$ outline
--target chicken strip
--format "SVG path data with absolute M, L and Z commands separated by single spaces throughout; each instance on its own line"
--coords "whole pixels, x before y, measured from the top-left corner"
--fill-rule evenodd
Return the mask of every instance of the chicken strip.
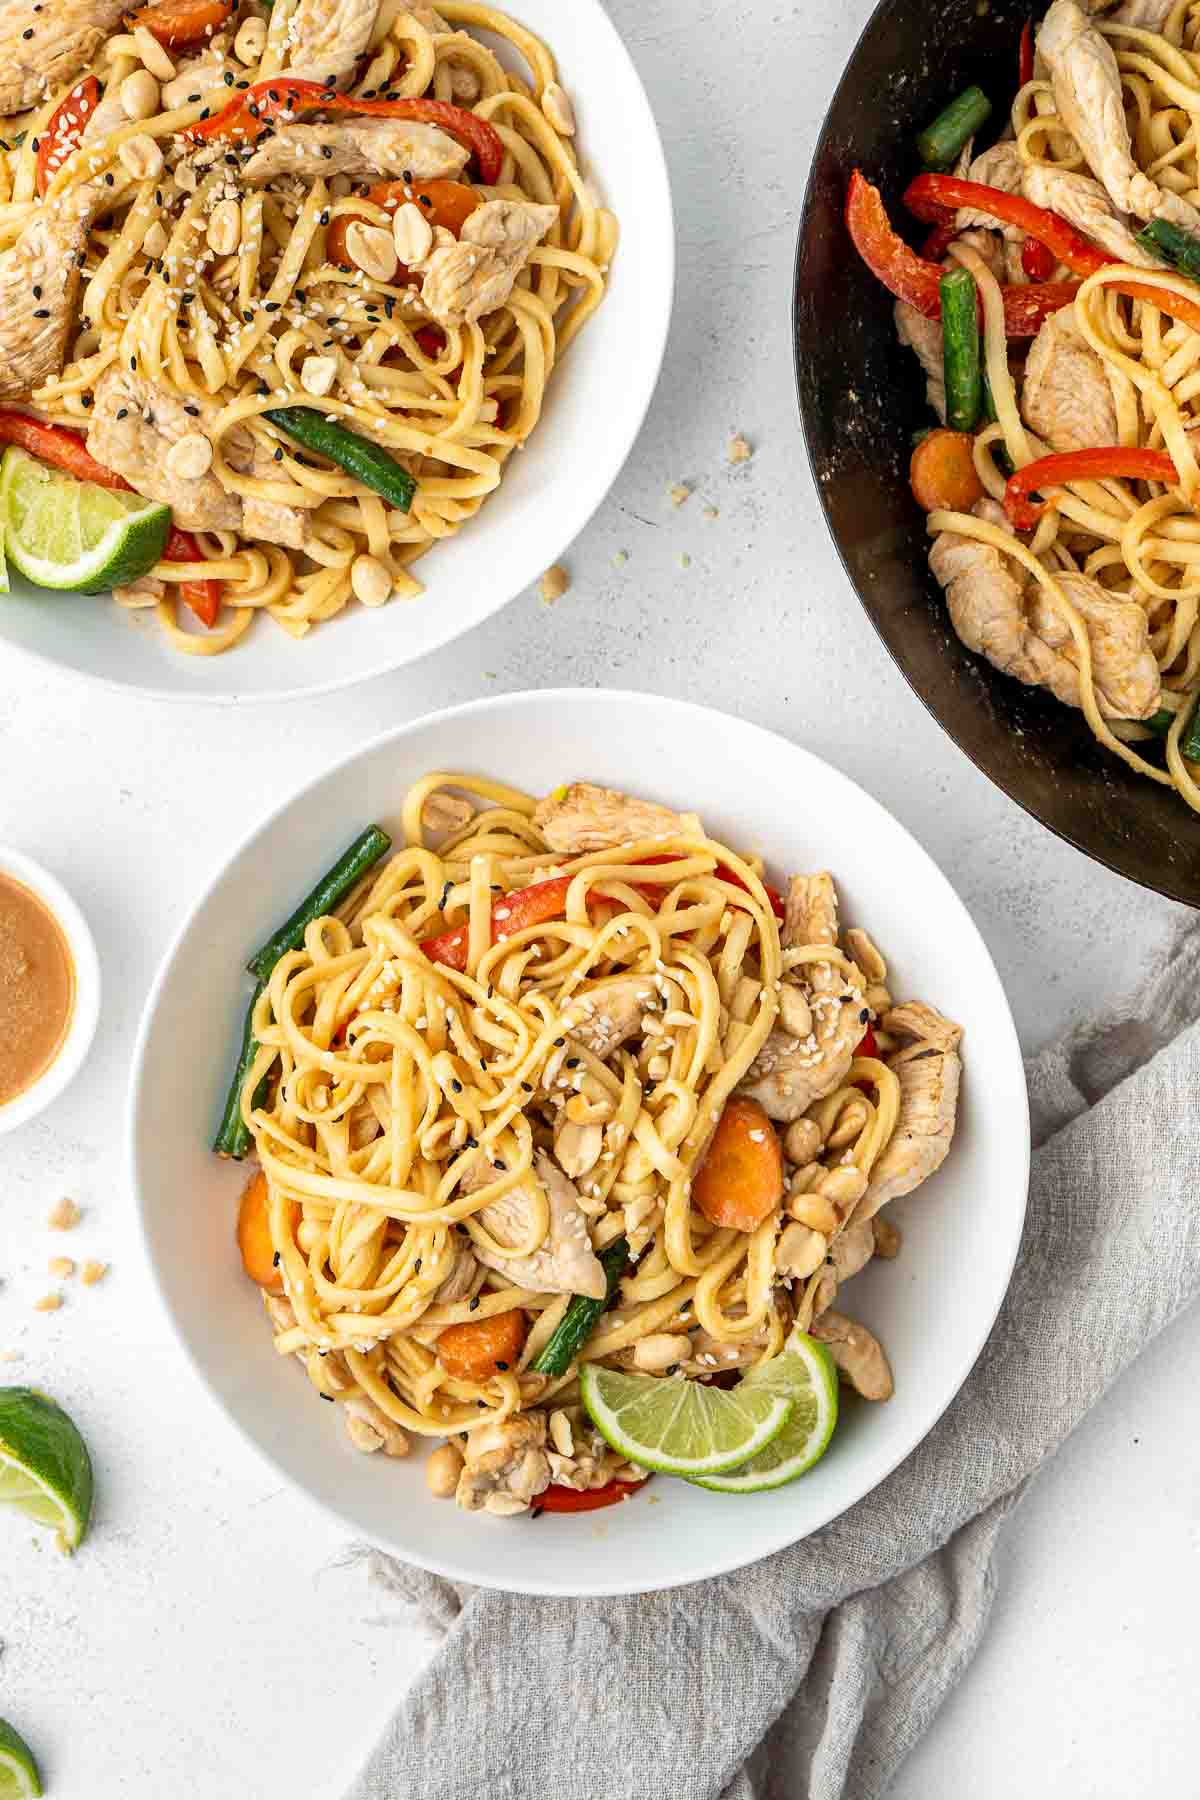
M 538 1152 L 534 1160 L 536 1182 L 544 1188 L 549 1205 L 549 1226 L 545 1242 L 529 1255 L 515 1258 L 498 1255 L 475 1239 L 473 1250 L 477 1261 L 507 1276 L 514 1284 L 534 1291 L 581 1294 L 599 1299 L 606 1293 L 606 1275 L 590 1244 L 586 1220 L 573 1185 L 546 1154 Z M 481 1209 L 475 1218 L 498 1244 L 513 1245 L 528 1240 L 531 1209 L 536 1203 L 536 1193 L 530 1190 L 535 1178 L 531 1176 Z M 464 1193 L 475 1192 L 495 1181 L 498 1173 L 481 1157 L 460 1184 Z
M 930 567 L 946 592 L 951 623 L 965 646 L 990 660 L 994 666 L 1028 685 L 1045 687 L 1065 704 L 1080 707 L 1081 695 L 1074 640 L 1068 625 L 1039 582 L 1035 584 L 1018 562 L 1008 563 L 994 546 L 942 531 L 929 552 Z M 1161 680 L 1149 640 L 1147 616 L 1140 605 L 1105 591 L 1096 581 L 1079 573 L 1059 571 L 1056 578 L 1084 620 L 1092 652 L 1093 676 L 1102 713 L 1115 718 L 1146 718 L 1158 708 Z
M 380 9 L 380 0 L 300 0 L 289 21 L 288 34 L 290 46 L 289 71 L 299 78 L 317 80 L 340 89 L 346 87 L 358 61 L 368 48 Z
M 1021 193 L 1035 204 L 1059 214 L 1091 240 L 1127 264 L 1148 268 L 1163 268 L 1165 264 L 1141 247 L 1101 183 L 1088 175 L 1039 163 L 1025 164 Z
M 39 386 L 61 373 L 70 335 L 76 324 L 81 265 L 88 237 L 87 220 L 75 207 L 37 213 L 27 224 L 11 248 L 0 254 L 0 400 L 26 398 Z
M 1040 28 L 1037 45 L 1050 71 L 1055 100 L 1062 119 L 1119 210 L 1145 220 L 1163 218 L 1191 230 L 1200 229 L 1200 212 L 1177 194 L 1159 186 L 1140 171 L 1134 161 L 1118 66 L 1112 47 L 1075 0 L 1054 0 Z
M 288 124 L 257 149 L 241 170 L 242 180 L 250 186 L 263 185 L 282 175 L 330 178 L 341 173 L 356 178 L 413 176 L 421 180 L 459 176 L 469 159 L 469 152 L 447 133 L 433 125 L 411 120 L 372 119 L 351 123 Z
M 1085 340 L 1070 306 L 1046 318 L 1029 352 L 1021 393 L 1021 410 L 1027 424 L 1060 453 L 1116 444 L 1119 440 L 1116 400 L 1104 361 Z
M 659 838 L 702 833 L 695 814 L 681 815 L 654 803 L 647 802 L 589 783 L 575 783 L 540 800 L 531 820 L 557 854 L 572 856 L 648 838 Z
M 900 1085 L 900 1112 L 896 1130 L 872 1169 L 869 1185 L 852 1218 L 855 1227 L 871 1219 L 883 1206 L 913 1191 L 943 1164 L 954 1133 L 962 1064 L 956 1049 L 946 1048 L 898 1062 L 895 1072 Z
M 0 96 L 0 115 L 12 115 L 41 104 L 53 91 L 66 84 L 93 60 L 99 46 L 127 10 L 123 0 L 7 0 L 0 8 Z
M 457 327 L 494 311 L 508 299 L 534 248 L 559 219 L 558 207 L 505 199 L 487 201 L 466 219 L 458 241 L 439 244 L 423 262 L 413 266 L 423 275 L 421 299 L 431 316 L 444 326 Z
M 464 1466 L 459 1477 L 455 1496 L 459 1506 L 469 1511 L 484 1510 L 505 1516 L 522 1512 L 551 1482 L 550 1464 L 545 1453 L 546 1421 L 544 1413 L 536 1410 L 496 1423 L 484 1423 L 467 1434 Z

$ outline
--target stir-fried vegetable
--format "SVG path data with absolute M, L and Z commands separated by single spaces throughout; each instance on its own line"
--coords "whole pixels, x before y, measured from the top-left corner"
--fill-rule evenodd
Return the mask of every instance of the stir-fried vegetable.
M 904 300 L 927 318 L 940 318 L 940 268 L 918 256 L 893 229 L 878 190 L 857 169 L 852 174 L 847 195 L 846 218 L 848 230 L 858 252 L 877 279 L 896 297 Z M 1011 338 L 1035 337 L 1047 317 L 1073 302 L 1077 290 L 1073 284 L 1050 283 L 1024 286 L 1004 286 L 1001 290 L 1004 306 L 1006 335 Z M 941 177 L 921 177 L 937 181 Z
M 1200 237 L 1161 218 L 1149 222 L 1137 236 L 1138 243 L 1153 255 L 1164 258 L 1189 276 L 1200 278 Z
M 97 77 L 90 75 L 79 82 L 61 102 L 38 140 L 36 166 L 36 187 L 39 195 L 44 195 L 58 169 L 79 146 L 85 128 L 101 97 L 101 86 Z
M 940 286 L 943 339 L 943 361 L 948 425 L 953 431 L 972 432 L 978 422 L 981 406 L 981 360 L 977 289 L 974 278 L 966 268 L 956 267 L 942 276 Z
M 277 1294 L 283 1293 L 283 1284 L 275 1254 L 269 1223 L 269 1196 L 266 1176 L 259 1170 L 246 1185 L 240 1201 L 237 1228 L 237 1240 L 246 1274 L 260 1287 Z M 291 1209 L 294 1221 L 298 1216 L 300 1208 L 294 1202 Z
M 1196 707 L 1193 711 L 1190 719 L 1181 736 L 1180 743 L 1181 754 L 1189 761 L 1200 762 L 1200 707 Z
M 1033 283 L 1048 281 L 1054 272 L 1056 261 L 1053 251 L 1034 237 L 1026 236 L 1021 248 L 1021 261 L 1023 271 Z
M 1029 495 L 1073 481 L 1112 478 L 1148 481 L 1177 485 L 1179 476 L 1171 457 L 1163 451 L 1117 446 L 1110 446 L 1049 455 L 1034 461 L 1014 473 L 1007 481 L 1004 505 L 1012 522 L 1020 529 L 1032 529 L 1048 508 L 1056 503 L 1053 498 L 1031 503 Z
M 433 228 L 440 226 L 458 236 L 467 219 L 483 202 L 478 190 L 466 183 L 445 179 L 420 182 L 387 181 L 368 187 L 365 198 L 392 215 L 405 203 L 417 204 Z M 329 227 L 326 242 L 326 256 L 331 263 L 345 266 L 351 263 L 346 241 L 350 225 L 365 220 L 366 215 L 348 212 L 338 216 Z M 408 268 L 397 257 L 395 271 L 387 278 L 392 285 L 405 284 L 410 278 Z
M 492 942 L 496 943 L 522 930 L 545 923 L 562 916 L 573 877 L 563 876 L 498 897 L 492 908 Z M 460 971 L 465 970 L 467 963 L 469 927 L 463 926 L 422 941 L 420 947 L 429 960 Z
M 952 165 L 969 140 L 985 123 L 992 111 L 991 102 L 978 86 L 972 85 L 958 95 L 917 139 L 917 149 L 922 163 L 935 169 Z
M 645 1486 L 646 1482 L 626 1482 L 614 1480 L 597 1489 L 576 1490 L 557 1484 L 552 1484 L 532 1502 L 533 1512 L 572 1513 L 602 1509 L 625 1500 Z
M 779 1136 L 764 1109 L 753 1099 L 738 1097 L 728 1100 L 704 1158 L 692 1179 L 692 1205 L 716 1226 L 748 1233 L 756 1230 L 778 1205 L 783 1193 L 783 1162 Z
M 612 1302 L 622 1275 L 629 1262 L 629 1249 L 626 1237 L 620 1236 L 602 1250 L 597 1257 L 606 1274 L 606 1291 L 603 1298 L 597 1299 L 579 1295 L 573 1297 L 559 1325 L 530 1365 L 530 1371 L 554 1377 L 564 1374 L 576 1358 L 589 1337 L 599 1317 Z
M 1019 83 L 1022 88 L 1033 79 L 1035 66 L 1035 51 L 1032 21 L 1027 20 L 1023 26 L 1020 38 L 1018 66 Z
M 247 1007 L 239 1056 L 228 1091 L 222 1116 L 213 1147 L 215 1154 L 241 1162 L 252 1147 L 253 1139 L 241 1116 L 241 1094 L 259 1048 L 253 1029 L 254 1010 L 264 984 L 259 983 Z M 258 1104 L 265 1091 L 261 1083 L 254 1096 L 254 1103 Z
M 131 30 L 143 25 L 160 44 L 169 49 L 180 49 L 202 44 L 226 23 L 234 11 L 234 0 L 161 0 L 160 4 L 153 4 L 126 16 L 126 24 Z
M 211 577 L 183 580 L 179 585 L 181 599 L 206 628 L 215 625 L 221 605 L 222 584 Z M 167 563 L 202 563 L 206 560 L 198 543 L 191 533 L 172 526 L 161 560 Z
M 436 1348 L 438 1358 L 449 1375 L 456 1379 L 481 1382 L 515 1367 L 525 1342 L 527 1327 L 524 1313 L 518 1308 L 448 1327 L 437 1337 Z
M 357 837 L 300 903 L 288 919 L 250 959 L 246 967 L 263 983 L 268 981 L 280 957 L 301 947 L 309 924 L 329 914 L 379 861 L 391 846 L 391 837 L 374 823 Z
M 307 111 L 338 112 L 395 119 L 407 119 L 439 126 L 476 157 L 482 183 L 493 186 L 499 179 L 504 159 L 504 144 L 493 126 L 481 116 L 448 102 L 425 98 L 369 99 L 337 93 L 319 82 L 278 76 L 254 85 L 233 98 L 219 112 L 191 127 L 187 135 L 200 142 L 228 138 L 253 144 L 275 120 L 288 121 Z
M 309 408 L 292 406 L 267 410 L 265 416 L 306 448 L 322 455 L 386 500 L 400 512 L 409 512 L 416 489 L 415 479 L 390 453 L 325 414 Z
M 929 431 L 914 450 L 910 464 L 910 485 L 916 502 L 927 512 L 938 510 L 968 511 L 982 497 L 984 490 L 975 467 L 972 435 L 947 429 Z

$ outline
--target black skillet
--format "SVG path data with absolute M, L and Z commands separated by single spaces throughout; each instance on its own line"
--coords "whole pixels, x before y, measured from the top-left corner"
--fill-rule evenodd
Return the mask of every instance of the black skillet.
M 927 534 L 906 482 L 911 432 L 930 420 L 916 359 L 895 340 L 890 298 L 860 263 L 844 230 L 843 211 L 848 175 L 857 164 L 880 187 L 894 222 L 915 241 L 898 199 L 918 167 L 913 140 L 949 99 L 969 82 L 978 82 L 994 101 L 996 130 L 1016 90 L 1018 43 L 1030 0 L 992 0 L 981 14 L 977 0 L 881 0 L 850 59 L 817 145 L 804 206 L 795 279 L 794 340 L 800 407 L 813 474 L 840 557 L 868 615 L 913 691 L 971 760 L 1025 810 L 1085 853 L 1131 879 L 1187 904 L 1200 905 L 1200 820 L 1173 791 L 1136 775 L 1095 742 L 1081 714 L 998 673 L 959 644 L 926 561 Z

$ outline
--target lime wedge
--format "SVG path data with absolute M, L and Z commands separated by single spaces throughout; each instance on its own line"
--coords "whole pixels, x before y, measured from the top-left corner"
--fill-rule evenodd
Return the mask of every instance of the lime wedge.
M 735 1391 L 745 1395 L 748 1391 L 791 1395 L 794 1407 L 783 1428 L 762 1451 L 731 1472 L 693 1478 L 697 1485 L 726 1493 L 752 1493 L 781 1487 L 809 1470 L 824 1455 L 838 1418 L 838 1380 L 836 1366 L 825 1346 L 800 1331 L 793 1331 L 782 1353 L 767 1363 L 754 1366 L 744 1377 Z
M 56 1529 L 61 1549 L 75 1550 L 85 1534 L 90 1517 L 93 1492 L 92 1466 L 85 1443 L 71 1419 L 53 1400 L 33 1389 L 21 1387 L 0 1388 L 0 1503 L 15 1506 L 35 1522 Z
M 10 590 L 10 586 L 5 549 L 5 535 L 3 525 L 0 523 L 0 593 L 7 594 Z
M 587 1363 L 580 1370 L 581 1398 L 591 1419 L 608 1443 L 637 1464 L 663 1473 L 688 1476 L 720 1472 L 737 1466 L 763 1449 L 785 1425 L 794 1404 L 791 1395 L 760 1390 L 747 1392 L 743 1383 L 729 1392 L 681 1378 L 630 1374 Z
M 148 572 L 162 556 L 170 529 L 171 509 L 133 494 L 79 481 L 50 468 L 16 447 L 8 448 L 0 465 L 0 515 L 7 555 L 20 572 L 38 587 L 94 594 L 132 582 Z
M 37 1764 L 29 1747 L 13 1727 L 0 1718 L 0 1800 L 25 1800 L 29 1797 L 39 1797 L 44 1795 Z

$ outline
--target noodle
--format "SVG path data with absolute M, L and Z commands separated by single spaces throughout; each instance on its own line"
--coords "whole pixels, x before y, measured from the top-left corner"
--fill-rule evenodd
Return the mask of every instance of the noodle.
M 436 773 L 413 785 L 402 807 L 403 846 L 337 915 L 310 923 L 301 949 L 282 955 L 253 1012 L 258 1047 L 240 1097 L 269 1193 L 269 1229 L 283 1295 L 267 1298 L 280 1354 L 298 1354 L 320 1392 L 350 1406 L 351 1432 L 462 1439 L 471 1476 L 471 1431 L 521 1416 L 544 1438 L 548 1415 L 563 1412 L 581 1433 L 576 1363 L 552 1376 L 530 1368 L 587 1280 L 537 1282 L 538 1257 L 591 1256 L 624 1238 L 634 1259 L 584 1350 L 587 1360 L 640 1369 L 654 1344 L 675 1341 L 680 1372 L 701 1379 L 778 1354 L 792 1318 L 826 1311 L 846 1270 L 838 1240 L 874 1247 L 870 1217 L 891 1191 L 879 1182 L 890 1145 L 907 1170 L 900 1122 L 919 1132 L 897 1068 L 907 1056 L 952 1059 L 958 1031 L 923 1006 L 888 1012 L 874 1043 L 866 994 L 890 1009 L 882 957 L 861 931 L 835 942 L 836 902 L 828 875 L 799 879 L 783 935 L 756 863 L 706 835 L 694 816 L 629 817 L 632 840 L 569 852 L 548 840 L 558 794 L 543 803 L 488 779 Z M 693 1182 L 734 1091 L 792 1093 L 802 1098 L 772 1116 L 801 1121 L 784 1138 L 792 1185 L 749 1230 L 713 1221 L 693 1200 Z M 443 1331 L 522 1315 L 520 1355 L 475 1380 L 438 1359 Z M 560 1454 L 555 1480 L 598 1488 L 622 1460 L 600 1446 L 590 1465 Z M 555 895 L 548 920 L 505 898 L 550 883 Z M 811 1017 L 807 1045 L 781 1025 L 799 1007 Z M 796 1237 L 815 1247 L 794 1299 Z M 942 1160 L 953 1124 L 953 1103 L 945 1135 L 909 1187 Z M 600 790 L 560 790 L 566 805 Z M 437 948 L 457 931 L 458 953 Z
M 437 225 L 428 262 L 394 272 L 356 265 L 349 249 L 330 255 L 330 232 L 359 224 L 388 239 L 396 200 L 385 206 L 365 192 L 380 176 L 323 175 L 320 164 L 249 186 L 236 170 L 250 154 L 188 138 L 234 97 L 296 65 L 295 20 L 306 0 L 276 0 L 268 16 L 245 4 L 196 56 L 178 51 L 153 116 L 127 119 L 116 96 L 122 81 L 141 68 L 137 36 L 112 36 L 86 74 L 105 84 L 93 131 L 63 157 L 39 202 L 36 148 L 63 96 L 18 120 L 25 140 L 0 157 L 0 247 L 13 242 L 37 211 L 77 207 L 90 219 L 78 327 L 62 370 L 33 391 L 30 410 L 49 423 L 91 433 L 96 456 L 105 378 L 127 367 L 154 395 L 189 409 L 212 446 L 211 475 L 245 518 L 241 526 L 174 520 L 198 534 L 194 561 L 161 561 L 140 584 L 116 593 L 122 605 L 152 607 L 175 650 L 209 656 L 233 648 L 261 612 L 298 638 L 357 599 L 369 606 L 422 593 L 412 565 L 434 544 L 457 533 L 499 486 L 508 457 L 536 431 L 555 364 L 603 299 L 618 227 L 581 173 L 551 50 L 499 8 L 463 0 L 409 7 L 382 0 L 368 49 L 342 87 L 346 99 L 431 100 L 465 110 L 497 133 L 502 157 L 493 183 L 475 182 L 473 199 L 555 209 L 558 217 L 515 256 L 516 282 L 480 313 L 427 303 L 434 262 L 458 234 Z M 401 510 L 322 455 L 301 449 L 269 415 L 299 405 L 387 450 L 417 483 L 410 511 Z M 185 628 L 181 608 L 199 577 L 220 581 L 222 609 L 208 632 Z M 234 29 L 256 15 L 263 20 L 261 53 L 248 64 Z M 438 207 L 423 190 L 449 187 L 404 173 L 404 195 Z M 126 166 L 132 148 L 150 146 L 152 172 L 139 180 Z M 216 238 L 215 216 L 232 207 L 238 236 L 231 244 Z M 156 476 L 118 468 L 142 492 Z M 293 115 L 285 110 L 274 141 L 286 140 Z

